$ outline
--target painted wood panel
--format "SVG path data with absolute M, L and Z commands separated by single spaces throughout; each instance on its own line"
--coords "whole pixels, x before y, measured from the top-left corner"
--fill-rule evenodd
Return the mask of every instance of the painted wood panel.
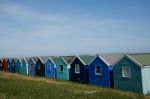
M 113 69 L 114 75 L 114 87 L 118 89 L 124 90 L 131 91 L 139 93 L 142 93 L 142 80 L 141 73 L 141 69 L 138 65 L 131 61 L 128 57 L 125 57 L 119 61 L 114 67 Z M 131 78 L 122 77 L 122 68 L 123 66 L 127 66 L 130 67 L 131 74 Z
M 53 63 L 49 58 L 45 64 L 45 77 L 50 78 L 54 78 L 52 79 L 56 78 L 56 68 L 54 63 Z
M 142 78 L 143 84 L 142 82 L 143 86 L 143 94 L 150 94 L 150 66 L 148 67 L 146 67 L 142 68 Z
M 35 75 L 35 67 L 36 65 L 32 59 L 30 59 L 28 63 L 28 69 L 27 67 L 28 71 L 28 75 Z
M 21 73 L 24 74 L 28 74 L 27 70 L 28 64 L 28 62 L 27 64 L 24 58 L 22 61 L 22 68 Z
M 56 64 L 56 69 L 57 79 L 65 80 L 69 80 L 69 71 L 68 67 L 69 67 L 64 61 L 62 58 L 59 58 L 59 60 Z M 63 67 L 63 71 L 64 72 L 60 71 L 60 68 L 61 64 Z
M 83 63 L 77 58 L 75 58 L 75 60 L 71 63 L 70 72 L 70 80 L 73 81 L 85 83 L 86 82 L 85 71 L 85 67 Z M 80 69 L 80 73 L 75 73 L 75 65 L 79 65 Z
M 45 76 L 45 63 L 44 65 L 40 59 L 38 59 L 37 63 L 36 61 L 35 71 L 35 75 L 40 76 Z
M 113 86 L 112 82 L 114 81 L 109 81 L 113 79 L 114 78 L 110 78 L 114 76 L 110 76 L 110 72 L 111 72 L 106 64 L 98 57 L 96 57 L 91 63 L 89 66 L 89 83 L 92 84 L 105 87 L 112 87 Z M 95 66 L 99 66 L 101 70 L 101 74 L 100 75 L 96 75 L 95 72 Z
M 15 72 L 16 68 L 15 70 L 16 66 L 16 63 L 14 59 L 12 59 L 10 66 L 10 72 L 16 73 Z
M 3 71 L 7 72 L 8 70 L 8 64 L 7 59 L 3 59 L 2 66 L 3 67 Z
M 20 61 L 18 60 L 16 64 L 16 68 L 15 69 L 16 73 L 21 73 L 22 67 L 22 65 Z

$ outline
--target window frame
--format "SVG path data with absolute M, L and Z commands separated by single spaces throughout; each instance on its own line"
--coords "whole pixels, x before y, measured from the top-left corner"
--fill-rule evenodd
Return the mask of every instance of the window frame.
M 80 74 L 80 65 L 79 64 L 75 64 L 75 72 L 76 74 Z M 79 68 L 76 68 L 77 67 Z M 78 71 L 77 72 L 77 70 L 78 70 Z
M 131 78 L 131 68 L 128 66 L 122 66 L 122 77 L 125 78 Z M 125 68 L 129 70 L 129 74 L 126 74 L 128 75 L 127 77 L 125 73 L 124 70 Z
M 63 65 L 59 65 L 59 72 L 64 72 L 64 66 Z M 61 66 L 63 67 L 61 68 Z M 61 70 L 62 69 L 62 70 Z
M 102 70 L 101 66 L 97 65 L 95 65 L 95 75 L 102 75 L 102 71 L 101 73 Z M 98 71 L 97 67 L 101 68 L 99 69 L 100 73 L 97 73 L 97 69 Z

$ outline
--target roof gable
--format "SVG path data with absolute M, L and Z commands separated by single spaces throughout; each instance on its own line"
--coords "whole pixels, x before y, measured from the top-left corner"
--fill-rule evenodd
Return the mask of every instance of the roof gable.
M 56 65 L 59 61 L 60 57 L 52 56 L 51 57 L 51 58 Z
M 113 66 L 114 63 L 120 59 L 123 55 L 123 53 L 109 53 L 111 54 L 107 53 L 109 54 L 99 54 L 100 59 L 104 61 L 108 66 Z
M 45 64 L 49 57 L 50 56 L 42 56 L 44 57 L 39 57 L 39 58 L 43 64 Z
M 127 54 L 134 59 L 136 61 L 143 66 L 150 66 L 150 53 L 140 53 L 136 54 Z
M 49 57 L 48 58 L 46 62 L 49 60 L 55 65 L 55 63 L 52 59 L 51 56 Z
M 75 56 L 62 56 L 62 57 L 67 63 L 68 64 L 72 64 L 70 63 L 74 60 Z
M 88 65 L 95 56 L 93 55 L 81 55 L 79 56 L 82 61 L 83 61 L 85 65 Z
M 38 61 L 39 57 L 31 57 L 31 59 L 34 63 L 34 64 Z

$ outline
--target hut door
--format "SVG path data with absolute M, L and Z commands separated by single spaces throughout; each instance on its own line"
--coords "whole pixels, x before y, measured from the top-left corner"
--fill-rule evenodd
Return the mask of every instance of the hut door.
M 85 70 L 85 81 L 86 79 L 85 83 L 88 83 L 89 81 L 89 71 L 87 70 Z
M 43 64 L 37 64 L 36 73 L 38 76 L 44 76 L 44 69 Z

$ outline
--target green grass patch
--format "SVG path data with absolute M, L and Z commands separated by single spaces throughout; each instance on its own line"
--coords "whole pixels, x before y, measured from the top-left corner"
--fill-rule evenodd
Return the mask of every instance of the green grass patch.
M 95 86 L 90 86 L 83 84 L 68 81 L 64 81 L 49 79 L 38 77 L 28 76 L 10 73 L 8 73 L 0 72 L 0 99 L 62 99 L 60 98 L 65 99 L 147 99 L 150 97 L 133 93 L 120 91 L 113 89 L 103 88 Z

